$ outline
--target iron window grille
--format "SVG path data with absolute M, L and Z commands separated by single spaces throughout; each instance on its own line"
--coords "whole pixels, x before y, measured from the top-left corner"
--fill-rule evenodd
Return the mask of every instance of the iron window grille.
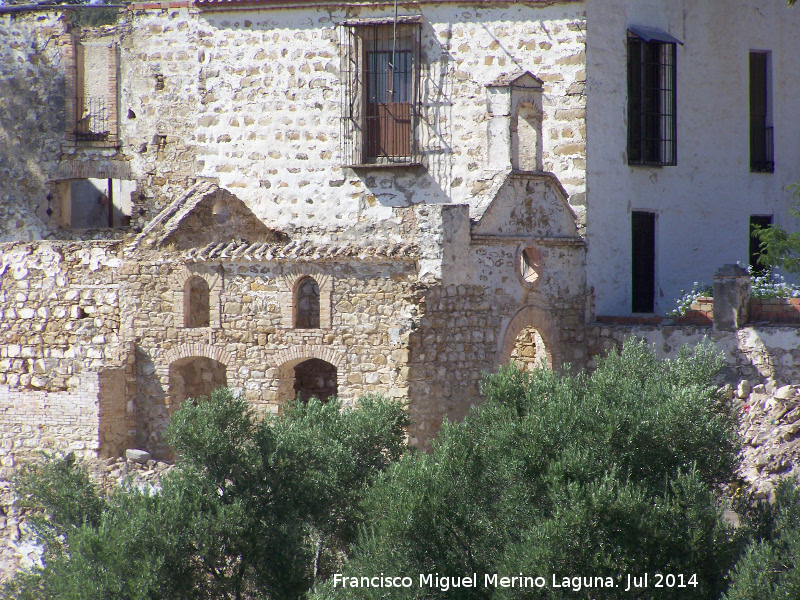
M 751 172 L 768 173 L 774 172 L 774 155 L 773 128 L 770 124 L 771 120 L 770 114 L 771 110 L 769 84 L 769 54 L 765 52 L 750 52 L 750 168 Z
M 641 39 L 640 37 L 628 36 L 628 140 L 627 149 L 629 165 L 664 166 L 673 166 L 677 164 L 676 138 L 676 43 Z
M 419 63 L 420 59 L 420 25 L 418 17 L 400 17 L 396 20 L 346 22 L 342 24 L 340 46 L 342 53 L 341 147 L 344 166 L 412 165 L 421 163 L 418 136 L 420 113 Z
M 109 111 L 104 98 L 77 97 L 76 102 L 77 113 L 76 116 L 75 139 L 81 141 L 113 141 L 110 131 L 109 120 Z

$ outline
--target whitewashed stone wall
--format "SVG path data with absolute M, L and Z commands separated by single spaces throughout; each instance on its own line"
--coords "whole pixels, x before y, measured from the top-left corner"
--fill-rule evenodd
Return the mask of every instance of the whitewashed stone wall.
M 485 86 L 501 75 L 527 69 L 544 80 L 544 169 L 556 172 L 578 205 L 584 193 L 584 23 L 580 4 L 503 8 L 488 3 L 484 6 L 421 5 L 413 13 L 423 15 L 421 73 L 424 123 L 429 137 L 424 170 L 343 171 L 339 152 L 340 52 L 336 23 L 348 18 L 388 16 L 391 12 L 375 9 L 352 9 L 348 13 L 312 7 L 300 10 L 273 10 L 266 4 L 257 11 L 199 12 L 183 9 L 134 12 L 134 32 L 122 43 L 122 130 L 130 148 L 134 173 L 153 172 L 147 193 L 158 195 L 170 181 L 192 176 L 213 177 L 244 200 L 261 219 L 280 228 L 344 230 L 372 225 L 392 218 L 391 207 L 427 202 L 471 203 L 486 189 L 487 112 Z M 164 148 L 153 148 L 154 135 L 167 135 Z M 164 90 L 155 90 L 156 75 L 163 75 Z

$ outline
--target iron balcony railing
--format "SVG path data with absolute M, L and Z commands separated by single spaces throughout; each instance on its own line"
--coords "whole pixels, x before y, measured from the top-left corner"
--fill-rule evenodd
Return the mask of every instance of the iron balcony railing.
M 113 141 L 110 124 L 109 111 L 105 98 L 100 98 L 78 97 L 76 100 L 76 108 L 75 139 L 79 141 Z
M 765 125 L 762 118 L 755 119 L 751 118 L 750 137 L 750 171 L 755 172 L 770 173 L 774 171 L 773 127 Z

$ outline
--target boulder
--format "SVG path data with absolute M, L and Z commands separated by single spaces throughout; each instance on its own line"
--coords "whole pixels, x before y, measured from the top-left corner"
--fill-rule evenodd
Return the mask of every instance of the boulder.
M 125 457 L 129 460 L 142 464 L 146 464 L 148 460 L 151 460 L 151 455 L 147 452 L 142 450 L 134 449 L 127 449 L 125 453 Z

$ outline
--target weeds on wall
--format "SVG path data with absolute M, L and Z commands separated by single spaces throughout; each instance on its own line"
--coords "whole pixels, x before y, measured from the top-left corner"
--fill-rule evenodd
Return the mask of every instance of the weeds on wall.
M 72 15 L 72 23 L 81 27 L 95 27 L 115 24 L 120 16 L 121 9 L 117 7 L 110 7 L 98 5 L 93 5 L 80 8 L 74 9 Z

